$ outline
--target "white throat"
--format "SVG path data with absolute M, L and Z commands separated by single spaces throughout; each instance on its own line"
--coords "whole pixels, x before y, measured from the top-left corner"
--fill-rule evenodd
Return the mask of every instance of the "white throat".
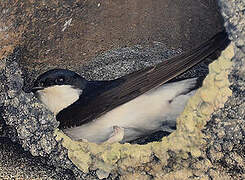
M 63 109 L 74 103 L 74 102 L 78 100 L 82 92 L 82 90 L 73 88 L 72 86 L 68 85 L 54 85 L 56 86 L 49 87 L 42 90 L 37 91 L 37 93 L 39 100 L 47 106 L 49 110 L 53 112 L 55 115 L 57 114 Z

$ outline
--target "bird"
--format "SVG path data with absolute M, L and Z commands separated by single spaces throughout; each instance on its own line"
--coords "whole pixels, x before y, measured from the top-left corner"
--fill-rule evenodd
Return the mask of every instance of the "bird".
M 174 79 L 179 75 L 226 46 L 230 41 L 226 32 L 223 31 L 218 33 L 208 40 L 196 48 L 175 57 L 166 60 L 154 66 L 148 67 L 112 80 L 87 80 L 77 73 L 67 69 L 52 69 L 44 73 L 37 77 L 33 84 L 32 91 L 36 96 L 56 117 L 59 122 L 59 128 L 68 136 L 73 140 L 90 142 L 99 144 L 104 143 L 113 143 L 115 142 L 126 143 L 158 131 L 164 131 L 170 133 L 176 130 L 176 119 L 183 111 L 190 97 L 194 95 L 196 91 L 202 84 L 204 77 L 199 77 Z

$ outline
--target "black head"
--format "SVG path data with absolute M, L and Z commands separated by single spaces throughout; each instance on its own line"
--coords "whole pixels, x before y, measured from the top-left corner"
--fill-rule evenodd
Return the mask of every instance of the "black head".
M 52 69 L 54 70 L 50 70 L 40 75 L 36 80 L 32 89 L 32 92 L 36 92 L 38 90 L 57 85 L 70 85 L 74 88 L 77 88 L 82 90 L 85 89 L 87 82 L 87 81 L 78 74 L 72 71 L 64 69 Z

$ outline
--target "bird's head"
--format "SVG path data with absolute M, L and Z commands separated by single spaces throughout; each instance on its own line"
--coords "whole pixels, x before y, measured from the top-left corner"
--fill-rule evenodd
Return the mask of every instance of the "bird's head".
M 79 99 L 79 97 L 82 93 L 83 89 L 85 89 L 87 82 L 87 81 L 78 74 L 72 71 L 63 69 L 53 69 L 42 74 L 35 80 L 34 85 L 32 88 L 32 92 L 36 94 L 40 101 L 41 101 L 55 114 L 56 114 L 63 109 L 67 107 Z

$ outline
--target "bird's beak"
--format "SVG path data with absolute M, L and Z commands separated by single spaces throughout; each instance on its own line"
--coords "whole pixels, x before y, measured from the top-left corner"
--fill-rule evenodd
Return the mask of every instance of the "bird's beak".
M 44 89 L 43 87 L 35 87 L 35 86 L 31 88 L 31 92 L 35 93 L 36 91 Z

